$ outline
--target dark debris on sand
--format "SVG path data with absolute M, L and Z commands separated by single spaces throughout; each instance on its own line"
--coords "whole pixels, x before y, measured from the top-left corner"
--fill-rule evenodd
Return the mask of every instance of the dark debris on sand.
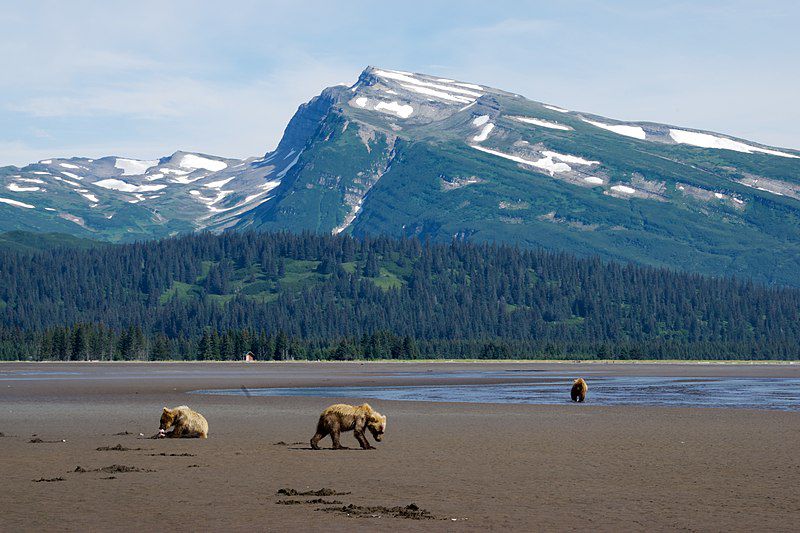
M 78 465 L 73 472 L 77 473 L 98 472 L 111 474 L 118 473 L 141 472 L 155 472 L 155 470 L 145 469 L 137 467 L 122 465 L 115 465 L 117 464 L 88 470 Z
M 375 518 L 388 517 L 418 520 L 426 520 L 437 519 L 429 511 L 419 508 L 416 504 L 412 503 L 404 507 L 362 506 L 352 504 L 341 507 L 331 508 L 320 508 L 319 511 L 340 513 L 350 517 L 367 518 Z
M 35 437 L 31 439 L 30 438 L 29 443 L 39 444 L 37 443 L 63 443 L 67 441 L 65 440 L 44 440 L 38 437 Z
M 133 435 L 133 433 L 129 432 L 126 430 L 121 432 L 113 434 L 113 436 L 122 436 Z
M 182 453 L 170 453 L 163 452 L 159 453 L 152 453 L 147 455 L 154 456 L 158 456 L 179 457 L 193 457 L 196 455 L 191 453 L 186 452 Z
M 65 479 L 61 477 L 51 478 L 43 478 L 43 477 L 38 479 L 32 480 L 32 481 L 36 483 L 44 482 L 48 483 L 53 482 L 58 482 L 65 481 Z
M 141 448 L 129 448 L 125 447 L 120 444 L 113 446 L 102 446 L 97 448 L 96 451 L 138 451 L 143 449 Z
M 300 491 L 293 489 L 282 488 L 277 491 L 277 495 L 292 496 L 333 496 L 348 495 L 352 492 L 341 492 L 328 488 L 322 488 L 318 490 Z
M 342 501 L 334 500 L 327 500 L 320 498 L 305 500 L 293 500 L 289 499 L 279 500 L 274 503 L 281 505 L 308 505 L 312 504 L 325 505 L 341 505 L 344 503 Z

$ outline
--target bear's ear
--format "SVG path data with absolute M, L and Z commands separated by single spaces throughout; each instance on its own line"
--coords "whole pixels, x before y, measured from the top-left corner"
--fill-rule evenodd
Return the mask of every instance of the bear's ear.
M 170 412 L 170 409 L 169 408 L 165 406 L 163 409 L 163 412 L 168 413 Z

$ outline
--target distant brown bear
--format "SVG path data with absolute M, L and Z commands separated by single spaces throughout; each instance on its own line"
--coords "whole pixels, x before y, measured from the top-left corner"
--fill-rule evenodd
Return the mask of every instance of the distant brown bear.
M 572 401 L 577 402 L 584 402 L 588 391 L 588 386 L 583 378 L 579 378 L 574 381 L 571 390 L 571 397 Z
M 161 415 L 159 431 L 159 437 L 178 438 L 207 438 L 208 432 L 208 422 L 203 416 L 184 405 L 171 409 L 164 407 Z M 166 432 L 171 427 L 173 427 L 172 431 Z
M 322 412 L 319 419 L 316 432 L 310 441 L 312 449 L 319 449 L 318 442 L 330 433 L 333 444 L 332 449 L 347 449 L 340 444 L 339 436 L 341 431 L 353 431 L 357 440 L 363 449 L 374 449 L 367 440 L 364 430 L 369 429 L 376 441 L 381 441 L 385 431 L 387 418 L 371 408 L 367 403 L 360 406 L 354 406 L 343 404 L 336 404 L 329 407 Z

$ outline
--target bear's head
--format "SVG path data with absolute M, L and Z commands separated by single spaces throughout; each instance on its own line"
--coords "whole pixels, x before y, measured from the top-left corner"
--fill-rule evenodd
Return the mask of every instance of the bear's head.
M 374 411 L 369 418 L 367 425 L 367 427 L 375 439 L 377 441 L 381 441 L 386 428 L 387 421 L 386 416 L 380 414 Z
M 178 413 L 166 407 L 164 407 L 161 416 L 159 430 L 166 430 L 172 426 Z

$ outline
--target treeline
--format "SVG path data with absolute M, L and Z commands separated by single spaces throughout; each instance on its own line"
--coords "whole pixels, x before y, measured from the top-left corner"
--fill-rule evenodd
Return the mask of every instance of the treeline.
M 58 249 L 35 252 L 0 251 L 0 355 L 1 359 L 114 360 L 167 359 L 197 360 L 239 359 L 249 350 L 259 359 L 541 358 L 666 359 L 797 359 L 800 336 L 800 290 L 721 279 L 501 245 L 463 243 L 432 244 L 414 239 L 366 238 L 310 234 L 225 233 L 189 235 L 157 241 L 84 250 Z

